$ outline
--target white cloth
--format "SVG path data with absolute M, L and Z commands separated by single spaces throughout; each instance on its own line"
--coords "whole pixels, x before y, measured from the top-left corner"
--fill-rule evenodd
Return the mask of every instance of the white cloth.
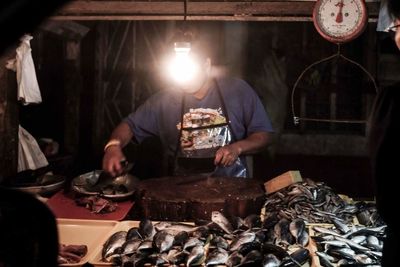
M 34 170 L 48 165 L 48 161 L 42 152 L 38 144 L 32 135 L 23 128 L 24 127 L 19 126 L 19 135 L 18 158 L 18 172 L 26 170 Z
M 25 105 L 32 103 L 41 103 L 42 101 L 41 95 L 36 75 L 35 68 L 32 56 L 31 51 L 30 41 L 33 37 L 29 35 L 24 35 L 21 39 L 21 44 L 16 50 L 16 58 L 8 61 L 6 67 L 9 69 L 16 71 L 17 76 L 18 90 L 18 100 L 21 101 Z
M 381 2 L 377 26 L 377 29 L 375 29 L 379 32 L 388 32 L 390 28 L 394 26 L 394 20 L 389 14 L 387 5 L 385 2 Z

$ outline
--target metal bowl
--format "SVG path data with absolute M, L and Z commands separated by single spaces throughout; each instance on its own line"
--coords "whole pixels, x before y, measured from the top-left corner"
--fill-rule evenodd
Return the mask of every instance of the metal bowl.
M 135 193 L 139 183 L 139 179 L 129 174 L 124 175 L 116 177 L 112 177 L 100 170 L 97 170 L 80 175 L 74 178 L 72 182 L 72 190 L 80 194 L 87 195 L 98 195 L 115 201 L 128 199 L 130 197 Z M 118 191 L 118 188 L 122 188 L 125 190 Z M 109 192 L 114 191 L 116 192 Z
M 55 193 L 60 190 L 63 186 L 65 182 L 65 177 L 56 175 L 47 175 L 47 174 L 40 178 L 43 184 L 31 185 L 15 185 L 11 188 L 29 193 L 44 196 L 49 196 Z

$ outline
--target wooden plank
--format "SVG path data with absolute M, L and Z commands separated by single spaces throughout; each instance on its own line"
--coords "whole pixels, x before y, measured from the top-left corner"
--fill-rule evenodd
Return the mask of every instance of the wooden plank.
M 66 19 L 84 17 L 89 20 L 88 18 L 109 20 L 122 18 L 123 19 L 153 19 L 157 20 L 164 19 L 183 19 L 184 8 L 182 2 L 165 1 L 161 2 L 151 2 L 113 1 L 72 1 L 57 12 L 54 18 L 59 19 Z M 189 2 L 187 8 L 188 16 L 226 16 L 241 17 L 245 20 L 252 20 L 252 16 L 273 16 L 277 17 L 296 16 L 311 17 L 315 2 L 311 1 L 270 1 L 248 2 L 202 2 Z M 367 4 L 371 18 L 376 18 L 379 11 L 379 3 L 373 2 Z
M 267 194 L 270 194 L 278 191 L 294 183 L 303 181 L 301 175 L 299 171 L 289 171 L 287 172 L 282 174 L 264 183 L 265 190 Z

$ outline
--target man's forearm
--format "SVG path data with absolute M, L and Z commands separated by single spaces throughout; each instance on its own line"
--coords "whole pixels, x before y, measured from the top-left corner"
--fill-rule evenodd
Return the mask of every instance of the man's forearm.
M 265 147 L 271 143 L 271 134 L 266 132 L 261 132 L 257 133 L 254 133 L 248 136 L 247 138 L 232 144 L 238 151 L 240 155 L 247 154 L 253 154 L 262 151 Z
M 130 141 L 133 137 L 133 134 L 128 124 L 124 122 L 122 122 L 115 128 L 111 135 L 110 139 L 114 139 L 120 141 L 121 145 L 121 148 L 126 146 Z

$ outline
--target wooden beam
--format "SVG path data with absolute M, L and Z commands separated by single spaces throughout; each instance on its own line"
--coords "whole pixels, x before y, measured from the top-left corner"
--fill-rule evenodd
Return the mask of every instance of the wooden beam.
M 85 18 L 85 20 L 126 20 L 130 19 L 137 20 L 147 19 L 162 20 L 179 20 L 183 19 L 184 7 L 182 2 L 173 2 L 169 1 L 157 2 L 145 2 L 141 1 L 137 2 L 127 1 L 72 1 L 57 12 L 53 18 L 56 19 L 74 19 Z M 225 21 L 228 18 L 235 18 L 229 20 L 261 20 L 262 17 L 276 18 L 285 17 L 306 17 L 310 19 L 315 2 L 311 1 L 274 1 L 272 2 L 264 1 L 258 2 L 187 2 L 188 18 L 194 20 L 202 20 L 202 17 L 207 16 L 213 20 L 220 18 Z M 375 2 L 367 2 L 371 18 L 377 17 L 379 10 L 379 3 Z

